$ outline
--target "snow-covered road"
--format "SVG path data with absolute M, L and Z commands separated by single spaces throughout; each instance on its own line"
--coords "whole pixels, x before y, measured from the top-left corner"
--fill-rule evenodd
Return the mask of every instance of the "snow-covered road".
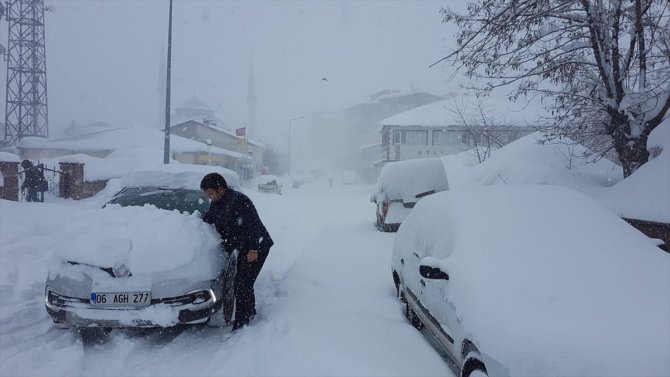
M 185 375 L 278 376 L 449 376 L 453 373 L 418 331 L 413 329 L 403 317 L 400 304 L 395 297 L 390 271 L 390 255 L 394 234 L 380 233 L 374 227 L 374 207 L 368 199 L 373 186 L 356 185 L 328 187 L 326 181 L 306 185 L 296 190 L 287 188 L 282 196 L 245 191 L 255 203 L 259 213 L 276 243 L 256 284 L 258 315 L 251 326 L 232 334 L 229 327 L 193 327 L 166 334 L 153 333 L 139 334 L 115 330 L 101 343 L 85 342 L 71 331 L 54 328 L 44 308 L 43 292 L 49 258 L 48 252 L 50 241 L 58 234 L 59 224 L 96 209 L 98 203 L 94 200 L 78 202 L 54 199 L 44 204 L 0 202 L 0 376 L 181 376 Z

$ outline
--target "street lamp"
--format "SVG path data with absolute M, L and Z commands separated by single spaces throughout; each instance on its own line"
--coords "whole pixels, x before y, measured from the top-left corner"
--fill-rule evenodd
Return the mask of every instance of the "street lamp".
M 300 116 L 295 118 L 289 119 L 289 131 L 288 150 L 288 172 L 289 178 L 291 175 L 291 131 L 292 121 L 302 119 L 304 118 L 304 116 Z

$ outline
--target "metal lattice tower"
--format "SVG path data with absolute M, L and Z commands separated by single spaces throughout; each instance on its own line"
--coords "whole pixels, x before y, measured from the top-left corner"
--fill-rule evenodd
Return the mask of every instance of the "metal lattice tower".
M 43 0 L 7 0 L 6 5 L 6 18 L 9 25 L 7 50 L 6 54 L 7 64 L 7 76 L 5 118 L 5 139 L 10 145 L 14 145 L 26 136 L 35 136 L 48 137 L 48 117 L 44 15 L 45 9 Z

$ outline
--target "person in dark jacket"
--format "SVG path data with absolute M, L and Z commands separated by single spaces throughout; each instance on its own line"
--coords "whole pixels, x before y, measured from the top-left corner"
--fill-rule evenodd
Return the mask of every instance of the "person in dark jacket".
M 210 173 L 203 178 L 200 187 L 211 200 L 210 208 L 203 217 L 204 221 L 215 226 L 223 241 L 223 246 L 226 252 L 231 253 L 237 251 L 237 271 L 234 284 L 236 300 L 235 318 L 233 326 L 233 331 L 249 324 L 250 319 L 256 314 L 254 284 L 269 253 L 271 247 L 274 243 L 258 215 L 254 205 L 250 199 L 242 193 L 229 188 L 224 177 L 217 173 Z
M 26 159 L 21 162 L 21 166 L 24 170 L 24 179 L 21 187 L 21 191 L 27 191 L 26 201 L 31 202 L 36 202 L 43 201 L 38 198 L 38 192 L 46 191 L 45 184 L 46 186 L 46 181 L 41 170 L 37 167 L 29 160 Z

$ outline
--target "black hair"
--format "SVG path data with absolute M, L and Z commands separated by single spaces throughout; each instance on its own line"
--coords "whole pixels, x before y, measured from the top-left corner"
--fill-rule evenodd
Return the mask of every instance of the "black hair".
M 217 173 L 208 173 L 201 181 L 200 187 L 202 191 L 209 189 L 218 190 L 219 188 L 223 188 L 227 189 L 228 187 L 227 183 L 224 177 Z
M 21 166 L 25 169 L 32 168 L 34 166 L 32 162 L 29 160 L 25 159 L 21 162 Z

